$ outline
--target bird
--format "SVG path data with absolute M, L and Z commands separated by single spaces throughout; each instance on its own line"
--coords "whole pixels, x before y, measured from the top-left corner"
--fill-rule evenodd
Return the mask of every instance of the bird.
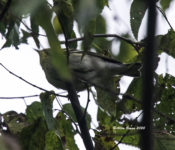
M 141 75 L 140 74 L 141 63 L 136 63 L 124 64 L 116 60 L 106 56 L 98 54 L 94 52 L 86 52 L 86 54 L 85 55 L 83 51 L 74 50 L 70 50 L 69 52 L 68 59 L 69 59 L 68 64 L 72 78 L 72 82 L 77 92 L 78 91 L 82 91 L 86 89 L 88 84 L 89 85 L 93 85 L 99 87 L 105 87 L 108 80 L 110 80 L 113 76 L 120 75 L 124 75 L 133 77 L 137 77 Z M 40 58 L 40 65 L 45 73 L 47 81 L 57 88 L 60 89 L 66 90 L 66 83 L 65 79 L 61 78 L 61 77 L 58 72 L 53 65 L 51 59 L 52 59 L 51 54 L 51 49 L 45 49 L 41 50 L 37 50 L 38 53 Z

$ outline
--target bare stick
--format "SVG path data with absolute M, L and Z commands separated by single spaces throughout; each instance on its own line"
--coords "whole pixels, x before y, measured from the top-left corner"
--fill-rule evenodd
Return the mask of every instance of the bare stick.
M 87 103 L 84 111 L 84 115 L 83 115 L 85 118 L 87 111 L 87 109 L 89 105 L 90 101 L 90 91 L 88 86 L 87 91 L 87 95 L 88 93 L 87 98 Z
M 117 38 L 126 42 L 129 44 L 130 44 L 137 50 L 142 46 L 144 45 L 139 44 L 141 43 L 135 42 L 127 38 L 119 36 L 120 35 L 114 34 L 94 34 L 93 37 L 96 38 L 109 38 L 110 37 Z M 66 41 L 69 43 L 80 41 L 84 40 L 84 37 L 80 37 L 78 38 L 69 39 Z M 66 42 L 64 41 L 60 41 L 61 44 L 65 44 Z
M 25 96 L 11 97 L 0 97 L 0 99 L 22 99 L 29 98 L 38 97 L 40 95 L 28 95 L 30 96 Z
M 174 31 L 174 30 L 169 21 L 164 11 L 158 6 L 156 6 L 156 7 L 161 13 L 165 19 L 172 30 Z
M 68 97 L 68 96 L 57 94 L 53 92 L 47 90 L 32 83 L 19 76 L 12 72 L 8 69 L 1 63 L 0 64 L 6 71 L 7 71 L 14 76 L 28 84 L 36 88 L 49 93 L 53 94 L 57 96 L 64 97 Z

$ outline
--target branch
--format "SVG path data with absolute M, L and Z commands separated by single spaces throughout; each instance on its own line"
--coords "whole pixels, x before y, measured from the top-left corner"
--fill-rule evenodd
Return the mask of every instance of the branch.
M 81 108 L 81 106 L 79 102 L 78 96 L 72 82 L 70 81 L 65 82 L 66 84 L 66 90 L 67 88 L 69 98 L 73 109 L 79 126 L 80 127 L 81 135 L 82 138 L 85 146 L 86 148 L 86 150 L 93 150 L 94 148 L 91 137 L 89 131 L 88 127 L 87 126 L 86 118 L 83 116 L 83 112 Z M 65 43 L 67 54 L 67 62 L 69 65 L 69 45 L 68 38 L 66 34 L 64 26 L 63 27 L 64 23 L 61 19 L 59 19 L 63 32 L 65 39 Z M 57 14 L 58 16 L 60 15 L 58 14 Z M 59 16 L 58 18 L 60 18 Z
M 32 83 L 17 75 L 8 69 L 1 63 L 0 64 L 0 65 L 8 72 L 19 79 L 32 86 L 43 91 L 53 94 L 56 96 L 65 97 L 67 98 L 68 96 L 57 94 L 53 92 L 47 90 L 36 85 Z
M 77 125 L 77 124 L 70 115 L 63 110 L 63 107 L 59 99 L 58 98 L 57 96 L 56 99 L 56 100 L 61 109 L 60 111 L 64 113 L 72 122 L 75 126 L 77 134 L 78 133 L 81 137 L 81 134 Z
M 2 20 L 5 14 L 8 10 L 11 4 L 11 0 L 8 0 L 3 10 L 2 9 L 2 13 L 0 15 L 0 22 Z
M 144 52 L 143 63 L 143 85 L 142 92 L 143 106 L 142 104 L 143 112 L 143 119 L 141 124 L 144 126 L 145 126 L 145 130 L 142 130 L 141 133 L 141 142 L 140 140 L 142 150 L 152 150 L 153 148 L 152 126 L 152 120 L 153 122 L 152 113 L 153 107 L 154 83 L 153 79 L 154 75 L 154 63 L 156 54 L 155 47 L 155 38 L 156 18 L 156 1 L 154 0 L 149 0 L 147 1 L 148 7 L 148 17 L 147 32 L 147 36 L 146 47 Z
M 38 97 L 40 95 L 28 95 L 30 96 L 26 96 L 12 97 L 0 97 L 0 99 L 23 99 L 27 98 Z
M 118 147 L 119 144 L 122 143 L 123 139 L 128 135 L 129 135 L 129 134 L 131 130 L 128 130 L 124 133 L 126 134 L 123 134 L 119 141 L 115 146 L 110 149 L 110 150 L 114 150 L 117 146 Z M 133 120 L 137 120 L 142 114 L 142 111 L 141 113 Z M 133 125 L 135 125 L 137 123 L 135 122 Z
M 119 141 L 115 146 L 110 149 L 110 150 L 114 150 L 117 146 L 118 147 L 119 144 L 122 143 L 123 139 L 127 136 L 130 131 L 131 130 L 127 130 L 125 133 L 124 135 L 123 133 L 123 135 Z
M 87 128 L 87 123 L 82 111 L 81 108 L 78 98 L 77 94 L 72 84 L 73 83 L 68 82 L 67 84 L 66 82 L 67 89 L 69 96 L 69 98 L 71 102 L 74 112 L 76 116 L 77 121 L 79 125 L 81 133 L 81 137 L 82 137 L 84 143 L 87 150 L 92 150 L 94 149 L 91 137 L 89 131 L 88 126 Z
M 168 116 L 161 112 L 155 109 L 156 110 L 152 110 L 164 118 L 168 120 L 172 123 L 175 123 L 175 119 L 173 119 L 173 118 Z
M 161 13 L 165 19 L 172 30 L 174 31 L 174 30 L 169 21 L 164 11 L 158 6 L 156 6 L 156 7 Z
M 87 112 L 87 109 L 89 105 L 90 101 L 90 90 L 88 86 L 87 91 L 87 102 L 84 112 L 83 116 L 85 117 Z
M 37 33 L 36 32 L 32 32 L 34 31 L 24 23 L 21 18 L 17 18 L 26 28 L 27 30 L 31 31 L 31 34 L 41 36 L 46 37 L 46 35 Z
M 138 51 L 142 45 L 140 43 L 136 42 L 133 41 L 127 38 L 122 37 L 116 34 L 94 34 L 93 37 L 96 38 L 105 38 L 112 37 L 117 38 L 126 42 L 129 44 L 130 44 Z M 84 37 L 82 37 L 78 38 L 68 39 L 67 42 L 69 43 L 80 41 L 84 40 Z M 66 42 L 67 41 L 60 41 L 61 44 L 65 44 Z

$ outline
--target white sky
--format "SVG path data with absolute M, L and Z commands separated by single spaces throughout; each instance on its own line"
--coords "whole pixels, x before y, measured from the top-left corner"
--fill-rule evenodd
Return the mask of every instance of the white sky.
M 42 70 L 39 64 L 39 59 L 38 54 L 31 48 L 35 47 L 33 43 L 34 43 L 32 39 L 29 40 L 30 45 L 21 45 L 19 50 L 15 50 L 14 48 L 7 48 L 0 51 L 0 61 L 3 65 L 16 74 L 22 77 L 28 81 L 45 89 L 49 90 L 53 90 L 61 92 L 58 90 L 48 83 Z M 114 33 L 119 34 L 125 32 L 129 32 L 130 28 L 129 21 L 129 15 L 130 7 L 131 0 L 114 0 L 111 2 L 110 0 L 110 9 L 106 8 L 103 13 L 107 20 L 108 24 L 108 33 Z M 24 96 L 31 95 L 40 94 L 41 91 L 29 85 L 17 78 L 8 73 L 5 69 L 0 66 L 0 97 L 9 97 Z M 12 100 L 5 99 L 0 99 L 0 113 L 3 113 L 9 110 L 14 110 L 18 112 L 24 112 L 26 107 L 24 102 L 22 99 Z M 175 62 L 173 58 L 166 55 L 167 54 L 162 54 L 161 61 L 157 72 L 161 73 L 166 71 L 175 76 L 175 71 L 173 66 L 175 66 Z M 158 25 L 158 34 L 164 34 L 168 31 L 169 27 L 161 15 L 158 15 L 158 22 L 162 21 Z M 175 15 L 173 11 L 175 8 L 175 1 L 171 7 L 166 13 L 171 24 L 175 29 Z M 95 126 L 97 126 L 96 118 L 96 114 L 97 108 L 93 101 L 91 101 L 88 111 L 92 115 Z M 86 104 L 86 92 L 81 93 L 80 101 L 83 106 L 87 105 Z M 143 38 L 145 25 L 142 24 L 139 34 L 139 39 Z M 25 99 L 27 105 L 38 99 L 36 96 L 35 98 L 31 98 Z M 123 21 L 120 23 L 114 21 L 114 17 L 118 18 Z M 124 78 L 121 83 L 123 85 L 127 85 L 126 78 Z M 41 44 L 45 47 L 47 46 L 47 42 L 45 39 L 41 39 L 45 41 Z M 1 38 L 0 47 L 3 45 L 4 40 Z M 120 150 L 126 149 L 126 146 L 120 146 Z M 135 150 L 138 148 L 131 148 L 127 147 L 128 150 Z M 59 106 L 55 103 L 54 106 L 56 108 Z M 62 100 L 63 104 L 67 100 Z M 166 69 L 168 65 L 169 70 Z M 82 146 L 80 150 L 83 150 Z

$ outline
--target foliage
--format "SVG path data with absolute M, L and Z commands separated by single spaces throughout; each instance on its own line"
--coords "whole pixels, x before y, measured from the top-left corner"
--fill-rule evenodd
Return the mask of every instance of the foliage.
M 0 0 L 0 34 L 6 40 L 1 49 L 13 46 L 18 49 L 21 44 L 28 44 L 28 39 L 33 38 L 37 48 L 41 49 L 42 41 L 40 40 L 41 30 L 44 30 L 45 36 L 48 40 L 49 45 L 52 52 L 52 63 L 61 77 L 66 81 L 71 81 L 71 73 L 68 67 L 66 58 L 70 56 L 68 52 L 66 57 L 62 51 L 62 43 L 66 46 L 67 52 L 72 49 L 77 49 L 77 43 L 78 39 L 73 27 L 76 21 L 79 34 L 84 37 L 81 43 L 81 49 L 85 56 L 88 51 L 93 49 L 96 53 L 104 55 L 125 63 L 131 63 L 142 62 L 142 58 L 144 53 L 147 38 L 135 42 L 138 38 L 139 30 L 148 7 L 147 2 L 142 0 L 133 0 L 130 11 L 130 22 L 132 33 L 135 39 L 132 39 L 130 34 L 120 35 L 117 36 L 120 43 L 119 53 L 116 57 L 111 50 L 112 45 L 115 41 L 105 37 L 112 37 L 107 32 L 107 24 L 106 20 L 102 14 L 104 7 L 109 7 L 108 0 L 53 0 L 53 5 L 46 0 L 12 0 L 7 6 L 8 0 Z M 22 150 L 62 150 L 66 149 L 71 150 L 77 150 L 78 146 L 74 139 L 76 134 L 80 135 L 79 126 L 73 107 L 70 103 L 64 104 L 58 112 L 54 118 L 53 113 L 53 101 L 60 96 L 53 92 L 46 91 L 40 94 L 40 98 L 41 102 L 35 102 L 27 107 L 25 114 L 19 113 L 12 110 L 0 115 L 1 133 L 5 135 L 11 135 L 17 139 Z M 142 112 L 142 77 L 133 79 L 125 93 L 121 93 L 119 83 L 122 76 L 118 76 L 107 80 L 105 88 L 99 87 L 95 87 L 96 93 L 88 89 L 88 97 L 92 93 L 98 108 L 97 117 L 98 123 L 98 127 L 92 129 L 91 125 L 92 121 L 91 117 L 88 113 L 86 108 L 81 107 L 80 109 L 84 114 L 82 116 L 86 118 L 88 128 L 93 130 L 95 134 L 93 138 L 96 150 L 100 150 L 119 149 L 118 144 L 123 143 L 139 147 L 140 130 L 144 130 L 144 126 L 140 126 L 138 117 L 133 119 L 127 118 L 127 115 L 136 112 Z M 155 150 L 169 149 L 173 149 L 174 145 L 175 127 L 175 94 L 175 77 L 169 74 L 159 75 L 155 73 L 154 83 L 155 87 L 154 98 L 153 126 L 156 131 L 154 132 L 155 144 Z M 166 53 L 175 59 L 175 32 L 172 28 L 164 35 L 159 35 L 155 36 L 156 43 L 157 57 L 163 53 Z M 160 6 L 163 11 L 167 10 L 171 5 L 172 0 L 160 0 Z M 2 143 L 0 138 L 0 145 L 4 150 L 8 149 Z M 58 38 L 63 34 L 65 38 L 64 42 Z M 155 71 L 157 67 L 159 59 L 155 59 Z M 166 129 L 166 134 L 161 133 Z M 73 42 L 68 41 L 73 38 Z M 99 38 L 96 34 L 101 35 Z M 27 19 L 27 23 L 23 22 Z

